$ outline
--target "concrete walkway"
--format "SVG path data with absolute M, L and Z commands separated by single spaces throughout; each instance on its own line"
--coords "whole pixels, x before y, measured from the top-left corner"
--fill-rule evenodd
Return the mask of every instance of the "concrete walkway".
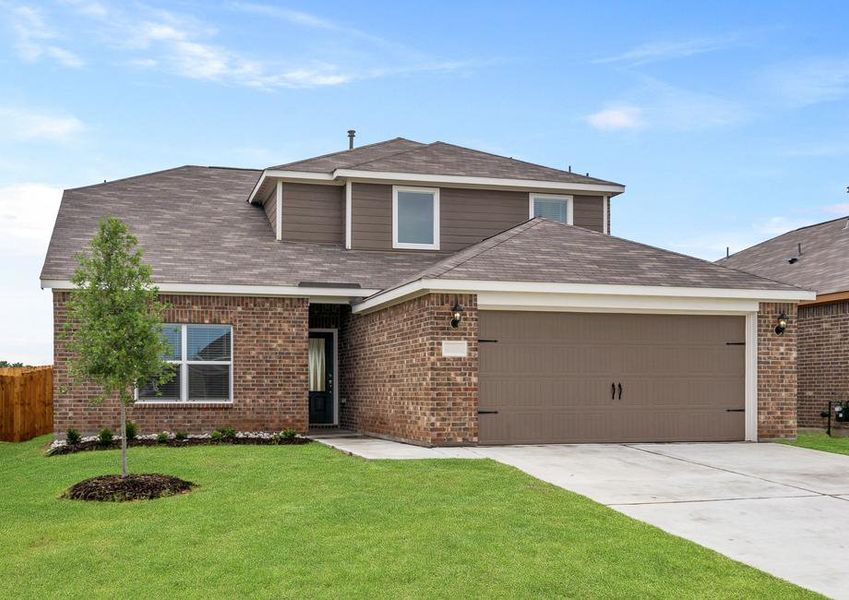
M 775 444 L 750 444 L 746 443 L 554 445 L 430 449 L 368 438 L 322 439 L 318 440 L 346 452 L 371 459 L 489 458 L 520 469 L 537 478 L 588 497 L 611 508 L 804 587 L 835 598 L 849 598 L 849 571 L 846 567 L 849 533 L 845 528 L 849 520 L 849 457 Z

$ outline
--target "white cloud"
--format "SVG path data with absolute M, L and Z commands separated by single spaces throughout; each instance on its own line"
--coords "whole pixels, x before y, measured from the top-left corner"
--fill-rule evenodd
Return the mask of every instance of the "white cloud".
M 84 61 L 74 53 L 58 44 L 59 35 L 48 25 L 41 11 L 29 6 L 17 6 L 9 12 L 9 18 L 16 38 L 15 45 L 20 57 L 29 62 L 35 62 L 43 58 L 49 58 L 66 67 L 78 68 L 84 65 Z
M 636 65 L 665 60 L 678 59 L 725 49 L 738 43 L 740 38 L 739 34 L 731 34 L 722 36 L 695 38 L 681 40 L 653 41 L 636 46 L 620 54 L 594 60 L 595 63 L 623 63 Z
M 590 125 L 598 129 L 606 131 L 627 130 L 639 129 L 643 126 L 642 115 L 642 109 L 632 106 L 616 106 L 601 110 L 586 116 L 585 119 Z
M 0 187 L 0 256 L 44 256 L 61 199 L 62 189 L 41 183 L 27 183 Z
M 746 111 L 739 105 L 723 98 L 709 94 L 682 89 L 651 78 L 643 78 L 642 85 L 625 94 L 619 102 L 585 117 L 585 121 L 595 128 L 608 131 L 648 129 L 658 129 L 670 131 L 687 132 L 731 125 L 739 122 L 746 117 Z
M 82 131 L 84 127 L 83 122 L 74 116 L 53 114 L 26 109 L 0 106 L 0 136 L 22 140 L 43 140 L 60 141 L 65 140 Z
M 844 99 L 849 95 L 849 58 L 814 58 L 776 65 L 768 70 L 764 77 L 766 87 L 774 92 L 787 103 L 796 107 L 800 107 Z
M 849 203 L 838 203 L 826 207 L 824 212 L 841 215 L 849 215 Z

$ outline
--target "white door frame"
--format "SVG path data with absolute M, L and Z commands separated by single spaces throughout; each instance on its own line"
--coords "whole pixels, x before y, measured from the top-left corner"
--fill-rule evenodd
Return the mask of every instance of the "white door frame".
M 332 333 L 333 345 L 333 422 L 329 425 L 338 426 L 339 422 L 339 410 L 338 393 L 339 383 L 338 374 L 339 370 L 338 361 L 338 328 L 310 328 L 308 333 Z

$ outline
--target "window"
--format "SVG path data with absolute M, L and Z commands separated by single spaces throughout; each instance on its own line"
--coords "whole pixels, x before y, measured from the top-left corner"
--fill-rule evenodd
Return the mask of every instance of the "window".
M 567 224 L 573 224 L 573 200 L 572 196 L 559 196 L 543 194 L 530 194 L 529 218 L 541 217 Z
M 163 334 L 170 344 L 170 350 L 165 359 L 175 366 L 175 374 L 173 379 L 164 385 L 148 384 L 138 391 L 138 399 L 143 401 L 198 402 L 228 402 L 232 400 L 232 327 L 228 325 L 188 325 L 168 324 L 163 326 Z
M 393 248 L 422 249 L 439 249 L 439 190 L 432 188 L 418 188 L 393 186 L 393 203 L 392 207 L 393 227 Z

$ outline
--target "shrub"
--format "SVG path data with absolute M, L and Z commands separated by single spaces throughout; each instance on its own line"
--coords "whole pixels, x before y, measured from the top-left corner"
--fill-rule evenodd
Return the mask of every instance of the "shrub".
M 212 441 L 217 442 L 221 441 L 223 438 L 223 436 L 220 430 L 216 430 L 211 433 L 210 438 Z
M 137 436 L 137 425 L 133 422 L 126 422 L 126 439 L 129 441 L 135 440 Z
M 167 432 L 163 431 L 159 433 L 158 432 L 156 440 L 160 444 L 164 444 L 168 442 L 169 438 L 169 436 Z
M 67 430 L 66 435 L 66 440 L 67 444 L 73 446 L 79 444 L 81 440 L 81 435 L 78 430 L 72 428 Z
M 178 441 L 184 441 L 188 439 L 188 434 L 185 432 L 179 431 L 175 433 L 175 439 Z
M 113 441 L 113 432 L 109 428 L 105 427 L 100 430 L 98 437 L 98 443 L 102 446 L 106 447 L 111 445 Z
M 220 439 L 226 440 L 230 440 L 235 439 L 236 435 L 235 429 L 228 427 L 222 427 L 214 430 L 220 434 Z
M 286 440 L 294 440 L 297 434 L 295 430 L 290 428 L 287 428 L 280 432 L 281 439 Z

